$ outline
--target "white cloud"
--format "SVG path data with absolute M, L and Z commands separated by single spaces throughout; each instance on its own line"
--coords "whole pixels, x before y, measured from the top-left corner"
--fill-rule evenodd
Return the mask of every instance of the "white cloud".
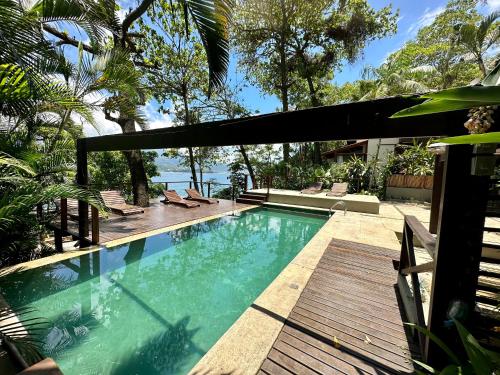
M 172 118 L 167 114 L 159 113 L 158 111 L 150 101 L 144 107 L 144 112 L 146 116 L 148 121 L 147 126 L 150 129 L 154 129 L 168 127 L 172 126 L 173 124 Z
M 420 28 L 431 25 L 436 18 L 438 16 L 445 11 L 445 6 L 440 6 L 434 9 L 426 8 L 424 12 L 417 21 L 411 24 L 407 31 L 408 34 L 416 34 Z M 495 0 L 493 1 L 499 1 Z
M 489 10 L 491 11 L 500 10 L 500 0 L 488 0 L 487 2 Z

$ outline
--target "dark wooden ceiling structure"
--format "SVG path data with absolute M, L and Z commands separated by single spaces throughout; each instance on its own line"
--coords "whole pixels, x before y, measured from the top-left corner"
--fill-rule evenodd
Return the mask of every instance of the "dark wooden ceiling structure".
M 396 112 L 422 102 L 422 100 L 415 97 L 392 97 L 382 99 L 319 107 L 287 112 L 280 112 L 238 119 L 209 122 L 192 125 L 149 130 L 126 134 L 110 135 L 80 139 L 81 146 L 88 152 L 117 150 L 172 148 L 211 146 L 221 146 L 304 142 L 338 140 L 410 137 L 419 137 L 461 135 L 467 133 L 462 125 L 466 119 L 466 112 L 462 111 L 396 119 L 388 118 Z

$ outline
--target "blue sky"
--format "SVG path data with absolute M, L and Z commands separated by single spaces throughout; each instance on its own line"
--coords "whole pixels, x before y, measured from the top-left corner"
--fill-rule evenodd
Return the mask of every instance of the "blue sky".
M 335 72 L 334 82 L 341 84 L 359 79 L 362 70 L 366 65 L 379 66 L 387 56 L 396 51 L 407 41 L 413 38 L 421 27 L 431 24 L 437 15 L 441 13 L 445 8 L 447 0 L 368 0 L 372 7 L 379 9 L 389 4 L 393 4 L 393 9 L 399 9 L 398 30 L 396 34 L 370 43 L 366 48 L 361 58 L 353 64 L 345 64 L 340 71 Z M 242 95 L 245 104 L 253 111 L 264 113 L 274 112 L 280 109 L 279 99 L 273 96 L 262 95 L 258 88 L 249 86 L 243 90 Z M 154 100 L 146 105 L 145 110 L 151 128 L 170 126 L 172 122 L 169 116 L 157 113 L 158 104 Z M 100 124 L 101 134 L 118 133 L 121 132 L 117 125 L 105 120 L 102 114 L 96 113 L 97 120 Z M 238 82 L 244 80 L 244 72 L 238 70 L 236 58 L 233 54 L 228 75 L 233 82 Z M 487 4 L 480 8 L 481 13 L 487 13 L 500 8 L 500 0 L 487 0 Z M 129 7 L 135 7 L 136 0 L 125 0 L 121 1 L 123 8 L 121 12 L 123 17 Z M 95 131 L 86 126 L 84 131 L 89 135 L 98 135 Z

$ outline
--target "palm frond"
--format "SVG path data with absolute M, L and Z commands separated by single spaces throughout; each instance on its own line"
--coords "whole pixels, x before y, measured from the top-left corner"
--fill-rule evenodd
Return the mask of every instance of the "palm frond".
M 206 51 L 209 66 L 210 90 L 214 87 L 219 87 L 223 85 L 229 64 L 229 46 L 228 37 L 232 11 L 234 4 L 233 0 L 183 0 L 184 10 L 188 10 L 194 21 Z

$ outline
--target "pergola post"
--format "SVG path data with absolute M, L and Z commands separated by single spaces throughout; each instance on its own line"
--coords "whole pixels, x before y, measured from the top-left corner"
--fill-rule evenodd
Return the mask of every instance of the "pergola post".
M 430 233 L 436 234 L 438 227 L 438 223 L 441 199 L 441 193 L 443 180 L 444 162 L 442 155 L 436 155 L 435 160 L 432 195 L 431 202 L 431 208 L 429 228 Z
M 454 351 L 461 352 L 461 345 L 452 318 L 456 318 L 466 322 L 467 317 L 473 312 L 481 257 L 485 215 L 487 202 L 489 176 L 478 175 L 472 165 L 474 156 L 472 145 L 455 145 L 447 147 L 445 158 L 443 176 L 443 185 L 441 191 L 437 241 L 435 251 L 435 261 L 430 302 L 428 326 L 429 330 L 449 345 Z M 446 356 L 436 344 L 427 338 L 425 358 L 430 365 L 439 368 L 446 364 Z
M 76 149 L 77 147 L 77 184 L 82 188 L 86 189 L 88 186 L 88 164 L 87 145 L 85 139 L 78 139 Z M 89 233 L 89 222 L 88 218 L 89 214 L 89 210 L 88 203 L 83 201 L 78 201 L 78 231 L 80 239 L 80 243 L 83 245 L 85 241 L 82 241 L 83 238 L 87 238 Z

